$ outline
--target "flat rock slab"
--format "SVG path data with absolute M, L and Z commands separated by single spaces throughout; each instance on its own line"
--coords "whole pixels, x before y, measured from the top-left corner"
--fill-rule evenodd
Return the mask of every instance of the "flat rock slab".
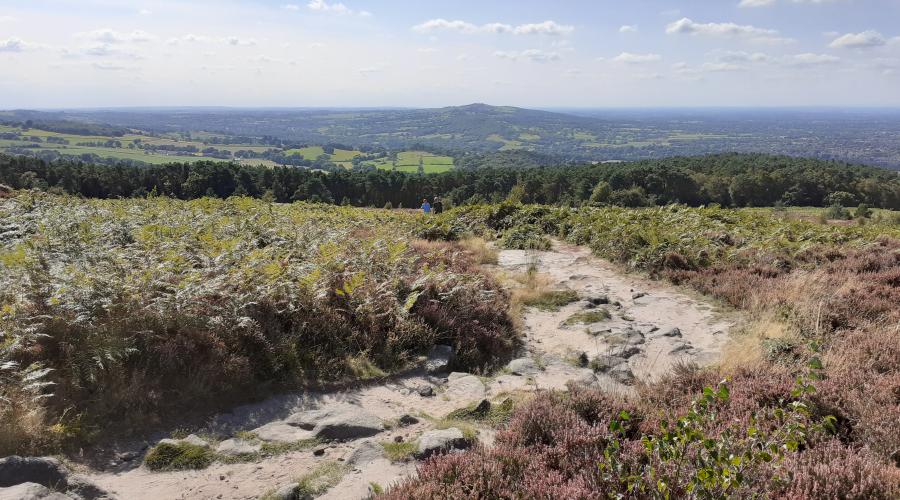
M 334 440 L 354 439 L 371 436 L 385 430 L 382 420 L 356 405 L 341 403 L 327 406 L 323 408 L 296 413 L 287 418 L 284 422 L 288 425 L 311 431 L 314 437 L 323 439 Z
M 218 453 L 229 456 L 236 456 L 253 454 L 257 453 L 262 449 L 262 444 L 238 438 L 233 438 L 221 442 L 216 449 Z
M 373 440 L 365 440 L 360 442 L 358 446 L 352 451 L 346 459 L 346 462 L 351 465 L 364 465 L 384 458 L 384 446 Z
M 433 430 L 423 433 L 419 438 L 419 443 L 417 456 L 420 458 L 426 458 L 434 454 L 455 449 L 462 449 L 468 446 L 468 442 L 464 437 L 462 431 L 457 428 L 454 427 L 442 430 Z
M 314 434 L 310 431 L 286 423 L 281 421 L 276 421 L 264 425 L 251 431 L 260 439 L 266 441 L 284 443 L 290 443 L 313 438 Z
M 486 390 L 484 385 L 480 379 L 473 375 L 466 375 L 466 376 L 455 378 L 449 381 L 448 386 L 443 395 L 448 399 L 466 402 L 482 399 Z
M 540 372 L 541 370 L 539 366 L 530 358 L 518 358 L 509 362 L 507 369 L 514 375 L 532 375 Z

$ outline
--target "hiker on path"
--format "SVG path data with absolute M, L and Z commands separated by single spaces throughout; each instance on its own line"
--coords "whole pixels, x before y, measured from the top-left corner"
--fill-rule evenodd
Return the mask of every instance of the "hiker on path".
M 443 206 L 442 202 L 438 196 L 435 196 L 433 205 L 434 213 L 437 214 L 441 214 L 443 211 Z
M 428 201 L 429 200 L 423 198 L 421 207 L 423 211 L 423 213 L 428 214 L 432 213 L 431 212 L 431 206 Z

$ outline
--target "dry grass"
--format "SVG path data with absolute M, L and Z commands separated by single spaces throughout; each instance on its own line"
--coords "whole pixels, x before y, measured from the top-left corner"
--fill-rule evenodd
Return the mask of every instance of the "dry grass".
M 474 261 L 481 265 L 496 265 L 498 262 L 498 257 L 499 253 L 496 249 L 489 245 L 487 241 L 479 237 L 471 237 L 463 240 L 459 242 L 460 246 L 471 254 Z

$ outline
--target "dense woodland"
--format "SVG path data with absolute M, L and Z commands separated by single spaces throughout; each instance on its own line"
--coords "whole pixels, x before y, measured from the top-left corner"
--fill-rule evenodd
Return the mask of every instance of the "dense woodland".
M 856 205 L 862 202 L 873 207 L 900 209 L 900 179 L 895 172 L 832 161 L 754 154 L 728 154 L 651 160 L 614 164 L 512 167 L 508 155 L 498 154 L 496 167 L 487 155 L 468 167 L 439 174 L 405 174 L 400 172 L 343 170 L 329 173 L 293 167 L 253 167 L 224 162 L 175 163 L 156 166 L 102 165 L 73 161 L 49 161 L 23 156 L 0 156 L 0 182 L 12 187 L 52 190 L 94 198 L 138 197 L 153 194 L 185 199 L 239 195 L 270 198 L 280 202 L 309 201 L 368 206 L 416 207 L 424 197 L 440 196 L 453 205 L 499 201 L 511 196 L 527 203 L 578 205 L 587 203 L 629 206 L 645 206 L 679 203 L 696 206 L 714 203 L 724 206 L 768 206 L 778 204 L 801 206 Z

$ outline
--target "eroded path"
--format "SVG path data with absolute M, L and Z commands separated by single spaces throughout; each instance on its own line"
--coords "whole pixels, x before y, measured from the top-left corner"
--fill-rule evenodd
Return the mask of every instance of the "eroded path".
M 474 431 L 479 441 L 490 446 L 493 430 L 476 422 L 468 430 L 442 417 L 457 409 L 474 406 L 485 399 L 495 406 L 510 394 L 541 389 L 565 389 L 568 382 L 601 387 L 605 390 L 629 392 L 637 381 L 655 378 L 679 362 L 692 362 L 702 365 L 715 362 L 726 342 L 731 321 L 706 302 L 666 284 L 623 273 L 607 262 L 593 257 L 586 248 L 557 243 L 551 252 L 502 251 L 497 266 L 499 273 L 521 273 L 531 266 L 544 276 L 547 288 L 576 291 L 578 299 L 556 310 L 525 309 L 523 321 L 524 349 L 505 371 L 489 378 L 460 373 L 439 373 L 444 361 L 438 352 L 429 362 L 433 370 L 421 369 L 380 384 L 326 393 L 312 392 L 285 395 L 234 409 L 213 419 L 196 435 L 230 463 L 219 461 L 200 471 L 153 472 L 140 465 L 141 453 L 128 453 L 108 470 L 87 475 L 100 486 L 123 499 L 177 499 L 257 498 L 266 493 L 296 484 L 298 478 L 307 477 L 306 486 L 323 491 L 322 498 L 364 498 L 373 491 L 415 474 L 416 459 L 444 447 L 461 447 L 462 430 L 468 439 Z M 409 448 L 407 460 L 391 461 L 386 457 L 384 445 Z M 260 450 L 281 448 L 281 453 L 259 455 Z M 333 438 L 303 446 L 323 436 Z M 587 318 L 584 323 L 570 319 Z

